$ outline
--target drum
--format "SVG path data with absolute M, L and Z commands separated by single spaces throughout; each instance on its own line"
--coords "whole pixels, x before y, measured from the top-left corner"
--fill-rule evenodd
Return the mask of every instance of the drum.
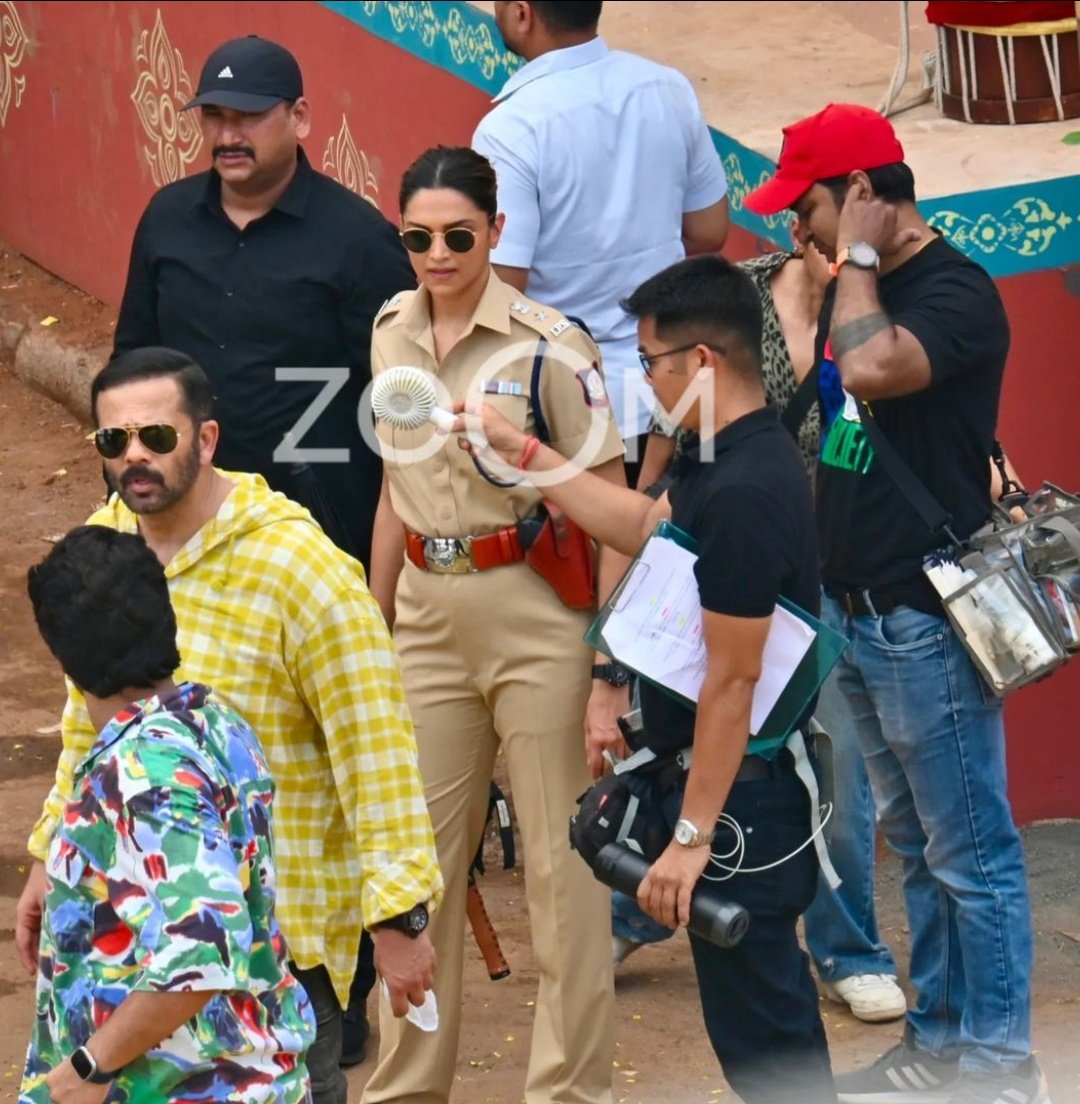
M 937 27 L 939 48 L 935 90 L 936 106 L 947 117 L 971 123 L 1014 124 L 1055 121 L 1080 116 L 1080 38 L 1075 17 L 1048 22 L 990 26 L 953 25 L 939 21 Z M 961 5 L 969 11 L 988 5 Z

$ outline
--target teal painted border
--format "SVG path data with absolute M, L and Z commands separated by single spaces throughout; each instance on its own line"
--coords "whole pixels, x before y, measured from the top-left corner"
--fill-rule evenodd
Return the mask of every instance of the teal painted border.
M 369 32 L 444 70 L 494 96 L 521 64 L 521 59 L 504 49 L 493 18 L 468 4 L 439 0 L 320 0 L 323 4 Z
M 998 278 L 1080 263 L 1080 175 L 921 201 L 921 213 L 955 245 Z M 360 27 L 494 96 L 521 62 L 504 49 L 493 19 L 470 4 L 445 0 L 319 0 L 325 5 Z M 762 219 L 744 208 L 745 195 L 772 174 L 774 163 L 720 131 L 710 130 L 728 176 L 733 221 L 745 230 L 784 248 L 790 244 L 787 213 Z
M 956 246 L 986 268 L 994 277 L 1015 275 L 1058 267 L 1080 264 L 1080 176 L 1069 176 L 1026 184 L 921 201 L 919 207 L 924 216 Z

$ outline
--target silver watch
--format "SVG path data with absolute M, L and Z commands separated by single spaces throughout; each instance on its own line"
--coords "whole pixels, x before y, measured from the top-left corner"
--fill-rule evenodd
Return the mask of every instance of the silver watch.
M 676 843 L 685 848 L 695 848 L 711 844 L 714 836 L 714 829 L 704 833 L 691 821 L 681 817 L 675 824 L 673 837 Z
M 868 270 L 878 270 L 880 259 L 878 251 L 869 243 L 862 241 L 857 241 L 850 244 L 847 251 L 847 262 L 857 268 Z

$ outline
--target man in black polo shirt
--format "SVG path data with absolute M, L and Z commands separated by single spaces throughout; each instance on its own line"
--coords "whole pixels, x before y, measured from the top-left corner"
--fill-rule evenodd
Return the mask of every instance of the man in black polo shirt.
M 840 1101 L 860 1104 L 1048 1104 L 1046 1084 L 1030 1049 L 1032 931 L 1022 848 L 1008 802 L 1002 707 L 978 674 L 922 571 L 923 557 L 945 541 L 925 525 L 886 469 L 874 444 L 874 427 L 949 514 L 957 537 L 967 537 L 991 515 L 989 461 L 1010 334 L 1001 298 L 986 272 L 933 231 L 916 207 L 913 175 L 890 123 L 871 109 L 839 103 L 788 127 L 776 176 L 746 198 L 749 209 L 768 215 L 790 208 L 837 273 L 820 319 L 817 350 L 825 418 L 817 486 L 824 587 L 822 618 L 852 641 L 836 672 L 869 773 L 881 830 L 903 860 L 905 897 L 911 932 L 910 976 L 916 991 L 904 1038 L 872 1067 L 836 1078 Z
M 369 381 L 372 320 L 383 302 L 416 282 L 395 228 L 374 206 L 311 166 L 299 143 L 310 132 L 311 114 L 297 61 L 284 47 L 254 35 L 226 42 L 210 55 L 201 74 L 197 94 L 184 110 L 197 108 L 213 168 L 162 188 L 151 200 L 137 227 L 115 338 L 114 355 L 143 346 L 166 346 L 182 351 L 203 367 L 213 383 L 221 435 L 215 462 L 221 469 L 260 473 L 271 487 L 308 508 L 330 538 L 368 567 L 373 522 L 381 485 L 381 458 L 365 444 L 358 425 L 359 399 Z M 365 934 L 343 1031 L 345 1064 L 363 1061 L 368 1031 L 364 1002 L 375 980 L 370 937 Z
M 203 366 L 214 386 L 221 437 L 216 463 L 223 469 L 261 473 L 272 487 L 309 508 L 334 542 L 367 566 L 373 520 L 381 483 L 380 458 L 364 444 L 358 425 L 358 401 L 369 380 L 372 319 L 386 299 L 416 283 L 394 226 L 366 201 L 311 166 L 299 143 L 310 132 L 311 112 L 296 59 L 278 44 L 251 36 L 227 42 L 209 55 L 193 101 L 213 163 L 211 170 L 166 186 L 152 198 L 137 228 L 115 339 L 115 354 L 147 345 L 177 348 Z M 307 369 L 307 379 L 278 378 L 278 369 Z
M 742 943 L 723 950 L 690 934 L 706 1028 L 729 1082 L 747 1104 L 818 1104 L 835 1100 L 827 1047 L 808 961 L 796 938 L 796 921 L 815 895 L 818 865 L 814 847 L 804 845 L 812 835 L 810 801 L 788 751 L 758 746 L 749 736 L 751 702 L 775 605 L 781 596 L 814 613 L 820 607 L 816 536 L 810 487 L 797 447 L 765 400 L 760 367 L 761 305 L 750 278 L 717 256 L 680 261 L 643 284 L 625 304 L 637 318 L 641 361 L 659 402 L 678 423 L 696 435 L 676 467 L 674 485 L 656 502 L 632 490 L 617 489 L 568 463 L 554 449 L 528 444 L 525 436 L 485 405 L 478 410 L 489 444 L 510 465 L 527 456 L 526 471 L 555 503 L 599 540 L 627 554 L 634 554 L 659 520 L 669 518 L 698 542 L 697 576 L 708 665 L 696 713 L 646 685 L 641 688 L 646 743 L 667 748 L 694 747 L 673 840 L 641 884 L 637 900 L 652 917 L 671 927 L 688 924 L 691 891 L 710 862 L 713 829 L 722 810 L 739 823 L 747 846 L 741 865 L 761 872 L 738 874 L 723 882 L 724 895 L 745 905 L 753 918 Z M 715 849 L 721 855 L 732 847 L 731 830 L 718 825 Z

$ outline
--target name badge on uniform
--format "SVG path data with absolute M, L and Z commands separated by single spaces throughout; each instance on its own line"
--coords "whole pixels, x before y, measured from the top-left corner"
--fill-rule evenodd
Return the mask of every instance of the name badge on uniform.
M 524 395 L 523 386 L 520 382 L 513 381 L 491 380 L 482 382 L 480 390 L 485 394 L 500 395 L 520 396 Z
M 605 408 L 609 406 L 609 400 L 604 382 L 598 366 L 595 362 L 590 368 L 582 370 L 576 373 L 577 378 L 582 387 L 586 405 L 596 408 Z

